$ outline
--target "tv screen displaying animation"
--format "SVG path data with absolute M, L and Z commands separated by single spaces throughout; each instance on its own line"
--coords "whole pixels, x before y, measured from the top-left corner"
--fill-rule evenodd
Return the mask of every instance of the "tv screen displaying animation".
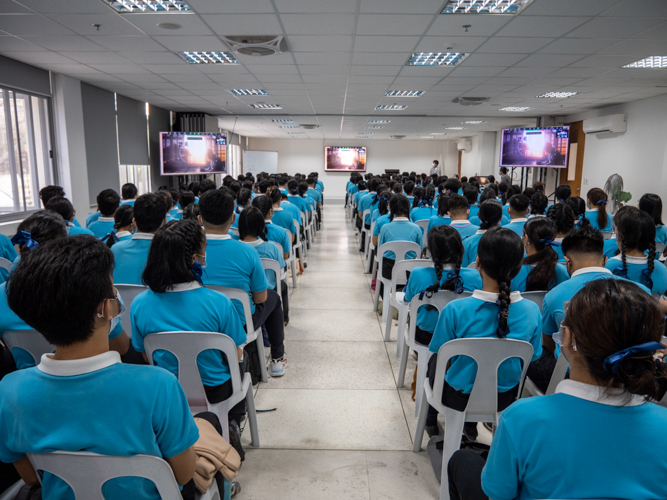
M 168 175 L 227 174 L 226 158 L 226 134 L 215 133 L 160 132 L 161 150 L 161 175 Z
M 562 168 L 567 165 L 570 127 L 566 126 L 561 127 L 553 127 L 526 129 L 520 128 L 503 130 L 500 166 L 509 167 L 553 167 Z
M 350 147 L 330 146 L 325 148 L 325 171 L 337 171 L 341 172 L 356 171 L 366 172 L 366 147 Z

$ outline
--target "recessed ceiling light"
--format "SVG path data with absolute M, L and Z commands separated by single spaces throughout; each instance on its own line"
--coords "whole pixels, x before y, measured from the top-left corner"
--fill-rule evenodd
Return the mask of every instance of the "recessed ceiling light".
M 376 106 L 375 110 L 404 110 L 408 107 L 405 105 L 394 104 L 392 105 L 380 105 Z
M 300 131 L 296 132 L 288 132 L 288 134 L 293 135 L 305 135 L 305 133 Z
M 110 6 L 119 13 L 144 13 L 167 12 L 192 12 L 191 8 L 184 0 L 101 0 L 106 4 Z
M 392 121 L 390 120 L 368 120 L 367 123 L 372 124 L 384 124 L 389 123 Z
M 537 96 L 537 98 L 568 98 L 570 97 L 578 94 L 578 92 L 549 92 L 544 94 Z
M 443 136 L 447 134 L 445 133 L 437 132 L 439 133 L 432 133 L 429 135 L 436 136 Z
M 237 96 L 252 96 L 269 95 L 267 91 L 262 89 L 230 89 L 229 92 Z
M 182 25 L 174 23 L 170 23 L 166 22 L 168 23 L 158 23 L 156 26 L 162 29 L 170 30 L 174 30 L 181 29 Z
M 361 135 L 356 137 L 358 138 L 356 139 L 370 139 L 371 137 L 367 135 Z
M 462 127 L 455 126 L 451 127 L 446 127 L 447 130 L 463 130 L 466 128 Z
M 366 126 L 362 128 L 366 129 L 381 129 L 384 127 L 380 126 Z
M 436 52 L 422 52 L 418 53 L 413 53 L 407 63 L 408 66 L 437 66 L 441 65 L 448 66 L 455 66 L 461 63 L 468 55 L 464 53 Z
M 448 0 L 441 14 L 517 14 L 533 0 Z
M 652 69 L 663 69 L 667 68 L 667 56 L 652 56 L 635 62 L 622 67 L 625 68 L 629 68 Z
M 293 120 L 291 119 L 272 119 L 272 122 L 277 123 L 293 123 Z
M 255 109 L 282 109 L 282 107 L 278 104 L 252 104 L 249 106 Z
M 385 95 L 389 97 L 418 97 L 422 95 L 425 91 L 405 90 L 394 90 L 390 91 L 387 91 Z
M 480 120 L 472 120 L 474 121 L 470 121 L 460 122 L 463 124 L 470 124 L 475 125 L 485 123 L 484 121 Z
M 361 135 L 368 136 L 375 135 L 375 133 L 373 132 L 364 132 L 362 133 L 361 134 Z
M 300 128 L 299 125 L 282 125 L 278 128 L 285 129 L 291 129 Z
M 434 139 L 434 137 L 432 136 L 422 136 L 421 139 Z
M 509 107 L 501 108 L 498 110 L 502 111 L 515 112 L 523 112 L 528 110 L 532 108 L 528 107 L 511 107 L 513 106 Z
M 178 55 L 191 64 L 239 64 L 231 52 L 179 52 Z

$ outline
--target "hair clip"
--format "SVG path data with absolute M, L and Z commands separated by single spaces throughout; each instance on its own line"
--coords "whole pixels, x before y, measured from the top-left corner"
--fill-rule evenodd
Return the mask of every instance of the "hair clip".
M 39 242 L 33 239 L 30 232 L 26 231 L 19 231 L 13 238 L 12 236 L 11 243 L 14 245 L 24 243 L 29 250 L 33 250 L 39 246 Z
M 627 268 L 623 267 L 618 267 L 613 270 L 613 274 L 616 276 L 622 277 L 626 279 L 628 279 L 628 275 Z
M 542 238 L 544 239 L 540 239 L 540 242 L 544 244 L 546 246 L 550 246 L 552 247 L 557 246 L 561 246 L 561 243 L 555 241 L 550 239 L 551 238 Z
M 596 204 L 600 205 L 601 204 L 607 204 L 607 200 L 599 200 Z
M 642 352 L 651 352 L 664 349 L 663 345 L 657 342 L 649 342 L 641 344 L 626 349 L 620 350 L 604 359 L 603 368 L 607 371 L 616 374 L 622 362 L 627 358 L 634 354 Z
M 195 279 L 199 284 L 203 286 L 202 276 L 203 272 L 203 267 L 201 263 L 199 261 L 195 260 L 192 265 L 191 270 L 193 275 Z

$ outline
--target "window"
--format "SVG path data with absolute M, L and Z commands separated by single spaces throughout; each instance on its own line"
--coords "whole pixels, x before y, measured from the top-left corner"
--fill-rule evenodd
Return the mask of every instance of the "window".
M 48 99 L 0 87 L 0 216 L 40 209 L 39 190 L 43 187 L 54 183 L 51 139 L 50 134 L 49 105 Z
M 132 183 L 136 185 L 138 191 L 138 195 L 146 194 L 151 192 L 150 173 L 150 165 L 120 165 L 120 180 L 121 186 L 127 183 Z

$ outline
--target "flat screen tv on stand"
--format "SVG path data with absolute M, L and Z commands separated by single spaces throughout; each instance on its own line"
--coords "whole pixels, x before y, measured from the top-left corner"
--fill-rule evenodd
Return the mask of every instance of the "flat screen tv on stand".
M 227 174 L 226 153 L 226 134 L 219 133 L 160 132 L 161 174 L 166 176 L 171 175 L 200 175 Z
M 543 167 L 566 168 L 569 146 L 569 125 L 560 127 L 503 129 L 502 136 L 500 166 L 509 168 L 522 167 Z
M 330 172 L 366 172 L 366 147 L 355 147 L 333 146 L 324 147 L 325 151 L 325 171 Z

